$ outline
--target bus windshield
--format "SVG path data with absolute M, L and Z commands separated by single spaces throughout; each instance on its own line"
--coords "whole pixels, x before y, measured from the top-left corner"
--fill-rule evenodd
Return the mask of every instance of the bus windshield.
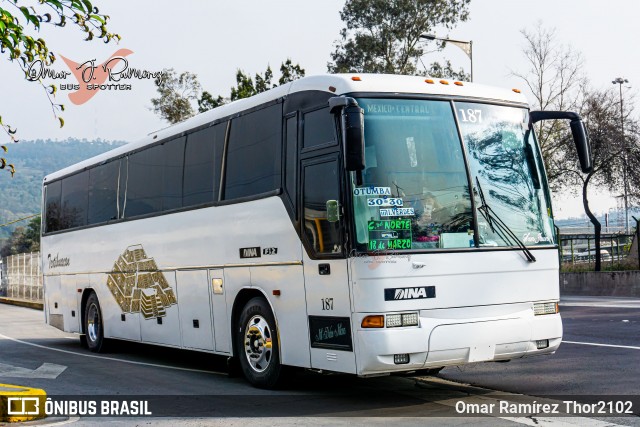
M 474 103 L 454 103 L 445 100 L 361 99 L 357 101 L 364 110 L 366 168 L 363 173 L 363 186 L 356 186 L 352 180 L 354 218 L 358 249 L 371 251 L 471 248 L 477 246 L 514 246 L 514 242 L 504 238 L 480 212 L 473 213 L 469 183 L 473 182 L 473 192 L 476 209 L 482 205 L 476 186 L 477 181 L 484 194 L 485 202 L 527 246 L 553 244 L 552 226 L 543 168 L 533 135 L 529 130 L 526 109 Z M 465 165 L 465 155 L 459 134 L 466 145 L 470 176 Z M 479 236 L 474 235 L 474 221 L 477 217 Z M 454 108 L 460 125 L 458 133 Z

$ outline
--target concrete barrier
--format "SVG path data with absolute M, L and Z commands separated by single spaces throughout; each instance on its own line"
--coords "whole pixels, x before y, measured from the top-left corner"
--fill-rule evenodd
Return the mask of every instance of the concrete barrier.
M 640 297 L 640 271 L 619 271 L 615 272 L 595 272 L 573 273 L 560 273 L 560 291 L 561 295 L 589 296 L 608 296 L 631 297 Z

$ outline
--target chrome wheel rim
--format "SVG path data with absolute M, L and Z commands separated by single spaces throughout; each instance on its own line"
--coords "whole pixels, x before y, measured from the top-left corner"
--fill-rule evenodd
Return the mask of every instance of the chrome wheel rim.
M 100 317 L 98 308 L 95 304 L 91 304 L 88 310 L 87 315 L 87 334 L 91 342 L 97 341 L 99 333 L 100 323 Z
M 247 323 L 244 329 L 244 341 L 245 355 L 252 369 L 257 372 L 264 372 L 269 366 L 272 356 L 272 332 L 270 327 L 266 320 L 261 315 L 255 315 Z

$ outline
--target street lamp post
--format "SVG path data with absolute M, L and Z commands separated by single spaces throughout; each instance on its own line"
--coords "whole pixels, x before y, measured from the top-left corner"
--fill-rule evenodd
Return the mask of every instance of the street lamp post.
M 622 85 L 630 82 L 629 81 L 620 77 L 618 77 L 611 82 L 619 85 L 620 101 L 620 112 L 621 130 L 623 150 L 623 176 L 624 194 L 625 216 L 625 230 L 626 234 L 629 234 L 628 200 L 628 191 L 627 168 L 627 159 L 626 140 L 624 130 L 624 115 L 623 104 Z
M 419 37 L 428 40 L 437 40 L 442 41 L 446 43 L 450 43 L 458 47 L 463 50 L 470 60 L 470 81 L 473 82 L 473 54 L 472 50 L 473 46 L 473 41 L 465 41 L 457 40 L 446 38 L 441 38 L 431 34 L 423 34 Z

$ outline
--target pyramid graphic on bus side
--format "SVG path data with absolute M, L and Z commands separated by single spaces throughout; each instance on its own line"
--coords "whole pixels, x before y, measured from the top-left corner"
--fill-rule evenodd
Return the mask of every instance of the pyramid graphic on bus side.
M 108 275 L 107 286 L 124 313 L 140 313 L 146 319 L 166 316 L 166 308 L 177 303 L 177 299 L 173 290 L 162 272 L 160 272 L 154 259 L 147 256 L 142 245 L 131 245 L 115 261 L 112 272 Z

